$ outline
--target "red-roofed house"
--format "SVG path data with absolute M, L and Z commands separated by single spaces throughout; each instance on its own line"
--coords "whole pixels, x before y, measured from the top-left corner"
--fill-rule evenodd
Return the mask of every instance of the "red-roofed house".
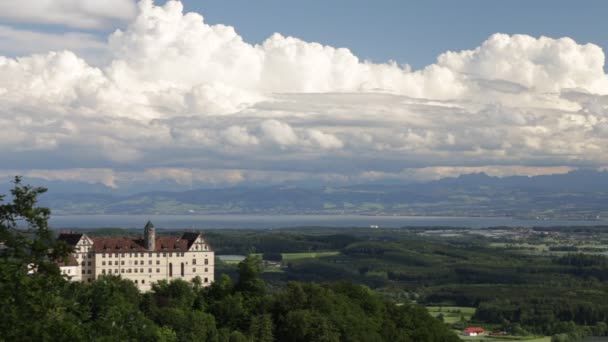
M 81 233 L 61 233 L 57 239 L 64 241 L 75 249 L 71 256 L 77 266 L 73 271 L 70 267 L 70 273 L 77 272 L 80 277 L 71 277 L 73 281 L 91 281 L 102 275 L 119 275 L 123 278 L 133 280 L 140 290 L 145 291 L 150 289 L 152 284 L 161 280 L 182 279 L 191 282 L 196 276 L 200 277 L 204 286 L 210 285 L 214 279 L 214 254 L 200 233 L 185 232 L 181 237 L 156 237 L 154 226 L 150 222 L 144 227 L 144 238 L 117 237 L 109 237 L 91 238 Z
M 485 330 L 483 328 L 479 327 L 470 327 L 463 330 L 463 335 L 468 336 L 479 336 L 484 334 L 485 332 Z

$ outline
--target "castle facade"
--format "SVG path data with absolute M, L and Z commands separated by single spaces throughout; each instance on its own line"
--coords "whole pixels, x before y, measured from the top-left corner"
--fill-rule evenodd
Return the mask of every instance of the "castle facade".
M 59 264 L 61 271 L 73 281 L 89 282 L 103 275 L 119 275 L 124 279 L 132 280 L 141 291 L 149 291 L 152 284 L 161 280 L 181 279 L 186 281 L 190 281 L 199 276 L 203 286 L 209 286 L 214 280 L 214 254 L 200 233 L 185 232 L 181 237 L 157 237 L 155 227 L 149 222 L 145 225 L 143 238 L 119 237 L 106 237 L 92 238 L 82 233 L 61 233 L 58 238 L 72 246 L 74 251 L 68 258 L 66 262 Z

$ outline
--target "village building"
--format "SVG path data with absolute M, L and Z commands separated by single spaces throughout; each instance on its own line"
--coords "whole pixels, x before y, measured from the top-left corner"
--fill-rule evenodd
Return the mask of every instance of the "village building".
M 186 232 L 180 237 L 157 237 L 154 225 L 149 222 L 145 225 L 143 238 L 121 237 L 106 237 L 92 238 L 82 233 L 69 232 L 60 234 L 58 239 L 64 241 L 75 249 L 66 261 L 59 263 L 60 271 L 74 281 L 90 282 L 104 275 L 119 275 L 124 279 L 132 280 L 141 291 L 149 291 L 152 284 L 161 280 L 181 279 L 189 282 L 199 276 L 203 286 L 209 286 L 214 280 L 214 254 L 200 233 Z
M 483 328 L 479 327 L 471 327 L 464 329 L 462 333 L 466 336 L 480 336 L 484 334 L 485 332 L 485 330 Z

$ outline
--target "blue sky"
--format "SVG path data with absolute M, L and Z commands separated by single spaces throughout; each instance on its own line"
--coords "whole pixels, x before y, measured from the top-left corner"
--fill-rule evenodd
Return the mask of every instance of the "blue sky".
M 78 0 L 38 1 L 0 2 L 0 130 L 6 133 L 0 136 L 0 180 L 20 174 L 41 179 L 98 183 L 114 188 L 163 185 L 191 187 L 280 183 L 335 184 L 420 181 L 477 172 L 498 176 L 562 173 L 581 167 L 608 169 L 608 78 L 604 69 L 607 43 L 606 1 L 426 1 L 422 2 L 341 0 L 329 1 L 226 1 Z
M 482 0 L 452 1 L 440 0 L 414 1 L 390 0 L 336 0 L 332 1 L 314 0 L 303 1 L 239 0 L 183 0 L 185 10 L 202 13 L 209 23 L 221 23 L 231 25 L 249 42 L 259 43 L 275 32 L 292 35 L 308 41 L 314 41 L 333 46 L 350 48 L 356 55 L 377 62 L 392 60 L 419 68 L 432 63 L 439 54 L 447 50 L 460 50 L 476 47 L 493 33 L 524 34 L 535 36 L 570 37 L 581 43 L 590 42 L 601 46 L 605 49 L 608 45 L 608 22 L 605 17 L 608 12 L 608 1 L 591 1 L 539 0 L 492 1 Z

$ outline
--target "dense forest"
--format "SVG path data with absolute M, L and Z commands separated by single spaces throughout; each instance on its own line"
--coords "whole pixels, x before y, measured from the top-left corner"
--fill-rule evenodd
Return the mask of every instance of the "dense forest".
M 140 293 L 132 282 L 112 276 L 103 276 L 89 284 L 68 282 L 60 273 L 55 261 L 65 258 L 70 251 L 68 246 L 55 240 L 47 224 L 50 213 L 48 209 L 36 207 L 37 196 L 45 190 L 21 185 L 17 178 L 11 202 L 0 205 L 0 240 L 3 244 L 0 259 L 0 341 L 459 341 L 458 337 L 441 322 L 431 317 L 423 307 L 408 303 L 400 305 L 382 298 L 365 286 L 343 281 L 319 284 L 313 283 L 289 282 L 280 288 L 270 291 L 260 276 L 263 270 L 261 257 L 253 255 L 238 264 L 236 280 L 222 274 L 210 287 L 202 287 L 200 281 L 191 284 L 180 280 L 158 282 L 148 293 Z
M 576 341 L 585 336 L 608 336 L 608 258 L 604 255 L 608 244 L 608 234 L 603 227 L 511 229 L 498 227 L 480 230 L 439 227 L 422 227 L 391 229 L 302 227 L 297 229 L 249 230 L 209 230 L 203 234 L 218 255 L 236 254 L 247 256 L 241 263 L 216 261 L 216 282 L 209 287 L 177 281 L 157 283 L 150 292 L 140 293 L 131 282 L 115 277 L 102 277 L 90 284 L 70 283 L 60 275 L 55 262 L 70 253 L 68 246 L 57 243 L 48 227 L 49 209 L 36 207 L 37 196 L 44 191 L 16 183 L 11 202 L 0 205 L 0 241 L 4 243 L 0 258 L 0 340 L 108 340 L 191 341 L 459 341 L 455 332 L 469 326 L 482 326 L 489 331 L 504 331 L 514 338 L 529 336 L 552 336 L 552 341 Z M 136 232 L 114 228 L 86 230 L 92 236 L 123 235 Z M 470 316 L 461 315 L 455 307 L 470 308 Z M 451 311 L 460 317 L 448 322 L 443 320 Z M 435 319 L 426 311 L 425 306 L 437 310 Z M 166 229 L 162 234 L 179 234 Z
M 458 229 L 434 228 L 390 229 L 347 229 L 328 229 L 306 228 L 260 232 L 211 230 L 206 235 L 218 253 L 237 254 L 257 253 L 272 262 L 280 251 L 294 253 L 318 253 L 321 257 L 282 260 L 283 272 L 270 272 L 263 275 L 268 283 L 279 287 L 289 281 L 313 282 L 346 279 L 368 286 L 385 297 L 400 302 L 414 302 L 430 306 L 450 305 L 476 308 L 470 324 L 477 324 L 519 335 L 533 334 L 555 336 L 557 340 L 576 340 L 584 336 L 606 336 L 608 332 L 608 258 L 604 255 L 573 252 L 580 249 L 602 249 L 574 239 L 578 233 L 602 246 L 607 238 L 605 229 L 586 228 L 569 231 L 565 228 L 557 231 L 563 235 L 563 248 L 548 246 L 545 252 L 532 252 L 535 247 L 526 243 L 546 244 L 553 229 L 525 232 L 527 242 L 518 244 L 511 239 L 465 235 L 457 238 Z M 431 233 L 444 231 L 450 238 L 436 238 Z M 494 248 L 491 244 L 502 244 L 506 248 Z M 453 324 L 452 328 L 460 328 L 462 324 Z M 229 273 L 230 265 L 223 265 Z M 324 255 L 322 251 L 335 251 Z

